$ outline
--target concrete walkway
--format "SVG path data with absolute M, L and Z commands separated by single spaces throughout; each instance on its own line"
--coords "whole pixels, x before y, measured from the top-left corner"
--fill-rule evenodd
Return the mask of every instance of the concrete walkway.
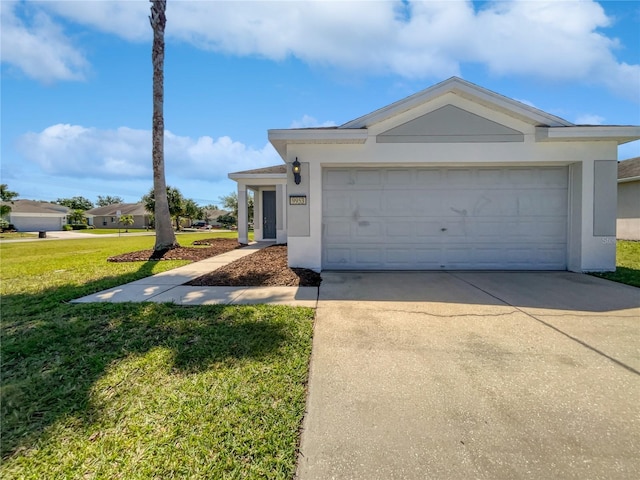
M 640 479 L 640 289 L 585 275 L 563 272 L 415 272 L 393 273 L 323 272 L 315 323 L 307 411 L 304 419 L 297 475 L 298 480 L 355 479 L 372 480 L 417 479 Z
M 185 283 L 217 269 L 267 246 L 272 243 L 254 243 L 252 245 L 148 277 L 74 300 L 72 303 L 84 303 L 107 302 L 111 303 L 147 301 L 161 303 L 174 303 L 179 305 L 254 304 L 260 303 L 278 305 L 301 306 L 315 308 L 317 304 L 318 287 L 214 287 L 186 286 Z

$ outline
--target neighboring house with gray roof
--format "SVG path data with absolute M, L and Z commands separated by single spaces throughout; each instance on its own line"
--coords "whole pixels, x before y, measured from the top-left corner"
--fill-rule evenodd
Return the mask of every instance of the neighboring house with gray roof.
M 618 162 L 618 186 L 617 215 L 617 238 L 627 240 L 640 240 L 640 157 L 630 159 Z
M 217 209 L 205 209 L 204 214 L 205 212 L 205 218 L 199 219 L 205 222 L 214 228 L 218 228 L 222 226 L 217 219 L 221 216 L 231 213 L 231 212 L 225 210 Z
M 2 204 L 11 206 L 11 211 L 7 217 L 10 224 L 13 224 L 16 230 L 24 232 L 33 231 L 61 231 L 64 225 L 67 224 L 67 217 L 71 210 L 65 206 L 42 201 L 38 201 L 22 199 L 19 199 L 12 202 L 2 202 Z
M 146 228 L 150 226 L 150 215 L 143 203 L 119 203 L 91 209 L 86 212 L 87 216 L 92 217 L 93 225 L 95 229 L 114 228 L 120 228 L 123 226 L 119 222 L 119 217 L 123 215 L 132 215 L 134 220 L 133 225 L 126 226 L 129 228 Z

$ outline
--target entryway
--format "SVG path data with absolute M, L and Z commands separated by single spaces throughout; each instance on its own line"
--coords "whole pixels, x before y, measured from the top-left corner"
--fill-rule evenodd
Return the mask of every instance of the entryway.
M 276 239 L 276 191 L 262 191 L 263 231 L 263 239 Z

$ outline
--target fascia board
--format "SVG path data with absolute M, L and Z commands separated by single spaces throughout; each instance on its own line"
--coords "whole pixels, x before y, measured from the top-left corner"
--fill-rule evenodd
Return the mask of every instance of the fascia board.
M 630 177 L 622 178 L 618 179 L 618 183 L 626 183 L 631 182 L 640 181 L 640 176 L 636 176 L 634 177 Z
M 276 141 L 285 141 L 288 143 L 364 143 L 368 136 L 368 131 L 362 128 L 356 129 L 302 129 L 298 130 L 294 129 L 268 130 L 268 137 L 271 142 Z
M 616 141 L 619 145 L 640 139 L 640 127 L 636 126 L 576 126 L 572 127 L 536 127 L 536 141 L 546 142 L 547 141 Z
M 283 160 L 287 161 L 287 145 L 292 144 L 363 144 L 368 137 L 368 133 L 367 129 L 358 128 L 360 129 L 276 129 L 268 130 L 268 138 Z
M 287 179 L 287 173 L 281 174 L 236 174 L 230 173 L 227 177 L 233 180 L 246 179 Z

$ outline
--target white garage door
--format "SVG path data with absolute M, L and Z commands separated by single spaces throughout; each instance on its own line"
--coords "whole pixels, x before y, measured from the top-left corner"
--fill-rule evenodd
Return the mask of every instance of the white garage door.
M 323 269 L 393 269 L 404 270 L 491 269 L 564 270 L 566 266 L 567 205 L 567 167 L 501 168 L 327 168 L 323 170 Z
M 62 230 L 62 218 L 58 217 L 30 217 L 12 216 L 11 221 L 18 231 L 26 232 L 33 231 L 58 231 Z

